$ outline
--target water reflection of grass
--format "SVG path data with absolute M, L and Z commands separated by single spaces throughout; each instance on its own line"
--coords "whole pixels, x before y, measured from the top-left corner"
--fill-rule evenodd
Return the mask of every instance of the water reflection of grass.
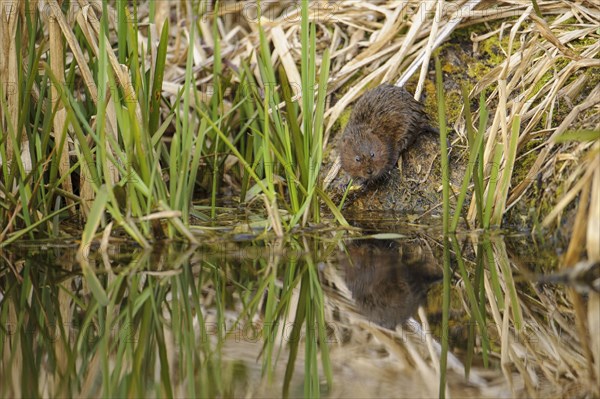
M 150 251 L 123 247 L 120 252 L 92 252 L 88 260 L 108 301 L 103 307 L 88 279 L 82 277 L 73 252 L 60 247 L 50 251 L 26 250 L 5 253 L 1 270 L 0 355 L 1 396 L 192 396 L 196 397 L 286 395 L 317 396 L 324 393 L 334 396 L 387 394 L 408 387 L 416 395 L 434 395 L 447 391 L 450 396 L 494 397 L 503 392 L 533 396 L 587 391 L 588 366 L 573 322 L 577 318 L 558 288 L 519 278 L 535 264 L 512 253 L 502 239 L 489 237 L 474 242 L 453 237 L 445 244 L 421 234 L 407 234 L 405 238 L 391 241 L 382 239 L 358 240 L 342 251 L 332 250 L 340 244 L 307 239 L 267 242 L 257 247 L 252 242 L 197 248 L 168 246 Z M 445 274 L 444 285 L 435 282 Z
M 171 246 L 155 252 L 135 250 L 127 263 L 113 264 L 107 253 L 87 259 L 88 267 L 97 268 L 97 288 L 92 287 L 88 278 L 81 279 L 81 270 L 72 263 L 65 263 L 66 270 L 59 269 L 52 263 L 42 266 L 36 262 L 49 254 L 29 255 L 12 274 L 6 263 L 3 268 L 2 317 L 2 376 L 4 382 L 1 396 L 37 396 L 45 392 L 51 396 L 187 396 L 191 397 L 240 396 L 252 379 L 238 379 L 243 369 L 222 358 L 222 348 L 229 340 L 253 342 L 262 348 L 263 375 L 272 377 L 274 366 L 281 357 L 289 357 L 285 380 L 285 392 L 289 391 L 299 348 L 305 348 L 305 394 L 315 397 L 321 389 L 318 358 L 322 359 L 328 383 L 332 381 L 327 356 L 327 331 L 324 324 L 323 301 L 314 261 L 307 256 L 281 265 L 276 256 L 235 262 L 221 258 L 201 259 L 196 249 L 184 250 Z M 103 290 L 105 297 L 98 299 L 97 289 Z

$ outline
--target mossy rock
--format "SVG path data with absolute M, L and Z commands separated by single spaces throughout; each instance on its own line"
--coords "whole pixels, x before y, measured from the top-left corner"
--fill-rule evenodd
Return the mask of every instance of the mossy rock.
M 433 210 L 441 201 L 441 174 L 439 138 L 429 134 L 422 134 L 407 150 L 403 152 L 397 166 L 377 181 L 355 184 L 351 187 L 344 206 L 344 212 L 350 213 L 361 212 L 365 210 L 388 211 L 398 211 L 410 214 L 421 214 Z M 340 201 L 351 178 L 342 169 L 338 176 L 330 186 L 331 194 L 334 200 Z M 464 172 L 464 167 L 458 162 L 452 162 L 453 166 L 450 171 L 452 185 L 459 186 Z M 338 156 L 338 146 L 332 153 L 332 157 Z M 436 208 L 434 214 L 442 210 Z M 451 160 L 455 159 L 451 153 Z

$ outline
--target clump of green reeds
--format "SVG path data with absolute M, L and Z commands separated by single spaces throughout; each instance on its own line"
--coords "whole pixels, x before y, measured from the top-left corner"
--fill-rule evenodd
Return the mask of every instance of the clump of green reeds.
M 248 120 L 250 137 L 247 141 L 243 162 L 246 172 L 244 176 L 241 195 L 249 199 L 258 192 L 248 187 L 249 175 L 254 178 L 267 199 L 274 227 L 280 233 L 300 223 L 305 224 L 308 220 L 318 222 L 321 216 L 320 203 L 325 202 L 340 224 L 347 224 L 338 209 L 320 187 L 319 175 L 323 158 L 324 113 L 330 62 L 327 48 L 320 57 L 320 70 L 317 77 L 316 25 L 309 22 L 309 4 L 303 1 L 301 11 L 301 82 L 290 82 L 285 68 L 281 67 L 276 71 L 271 61 L 273 57 L 263 27 L 259 23 L 259 38 L 260 44 L 257 57 L 259 62 L 260 80 L 256 80 L 246 64 L 241 77 L 242 85 L 247 88 L 248 101 L 243 108 L 244 119 Z M 277 181 L 284 181 L 286 190 L 276 189 Z M 300 86 L 300 102 L 292 90 Z M 280 206 L 285 209 L 287 217 L 278 214 Z M 274 179 L 279 175 L 283 179 Z
M 59 236 L 62 219 L 77 216 L 86 221 L 94 203 L 96 212 L 89 225 L 107 224 L 107 215 L 141 245 L 147 246 L 153 230 L 153 214 L 171 221 L 171 227 L 191 239 L 181 220 L 181 215 L 188 215 L 178 192 L 170 193 L 162 175 L 165 158 L 161 156 L 160 138 L 167 126 L 158 124 L 159 109 L 168 35 L 168 24 L 164 25 L 150 74 L 145 72 L 144 55 L 138 52 L 137 27 L 125 3 L 118 1 L 117 26 L 119 60 L 108 42 L 107 4 L 103 4 L 101 20 L 96 19 L 94 10 L 90 10 L 87 26 L 80 21 L 80 27 L 85 30 L 88 47 L 73 34 L 60 8 L 51 6 L 52 19 L 44 22 L 39 13 L 27 13 L 29 43 L 22 43 L 16 57 L 20 62 L 24 54 L 28 54 L 28 68 L 18 73 L 18 92 L 9 100 L 22 103 L 17 125 L 7 118 L 9 106 L 4 102 L 3 123 L 9 133 L 4 135 L 1 144 L 3 180 L 1 188 L 3 203 L 0 219 L 4 227 L 1 240 L 4 245 L 24 235 Z M 36 75 L 43 48 L 37 46 L 39 27 L 43 27 L 48 22 L 51 43 L 60 43 L 50 49 L 52 59 L 65 57 L 60 42 L 65 37 L 74 58 L 67 71 L 56 67 L 56 62 L 43 63 L 43 74 Z M 190 162 L 176 150 L 172 170 L 179 173 L 178 162 Z M 34 109 L 30 109 L 28 93 L 39 93 Z M 184 188 L 189 203 L 190 186 L 179 185 Z M 81 78 L 87 87 L 84 92 L 76 87 L 82 83 Z M 84 47 L 89 54 L 89 64 L 83 56 Z M 26 169 L 23 159 L 30 161 L 31 167 Z M 78 67 L 82 75 L 76 77 L 74 72 Z M 120 66 L 122 62 L 130 73 Z M 169 212 L 173 207 L 179 212 Z
M 58 236 L 63 219 L 76 217 L 95 229 L 108 226 L 122 229 L 144 247 L 154 238 L 180 237 L 195 242 L 187 227 L 192 214 L 205 218 L 216 217 L 224 172 L 241 179 L 240 202 L 252 201 L 258 195 L 263 196 L 270 224 L 278 235 L 298 224 L 321 219 L 320 205 L 324 202 L 343 225 L 344 218 L 320 187 L 319 174 L 323 156 L 323 123 L 329 71 L 329 52 L 325 51 L 319 62 L 316 47 L 316 24 L 309 22 L 308 5 L 303 3 L 301 25 L 301 82 L 291 82 L 283 68 L 276 71 L 263 27 L 259 26 L 260 44 L 257 54 L 260 79 L 256 81 L 246 62 L 238 77 L 244 88 L 225 107 L 226 92 L 232 85 L 223 67 L 218 22 L 218 2 L 212 11 L 213 61 L 209 76 L 212 93 L 208 95 L 197 89 L 193 52 L 188 50 L 184 81 L 171 105 L 162 95 L 171 32 L 168 18 L 162 25 L 159 37 L 154 37 L 149 28 L 147 46 L 140 42 L 136 7 L 129 9 L 124 2 L 116 2 L 115 47 L 110 44 L 109 4 L 90 9 L 90 19 L 76 21 L 84 36 L 75 36 L 60 8 L 50 7 L 53 19 L 44 21 L 38 13 L 27 13 L 28 42 L 19 43 L 16 64 L 28 64 L 28 69 L 15 71 L 18 89 L 13 97 L 2 96 L 3 131 L 0 149 L 2 168 L 0 219 L 4 227 L 0 233 L 0 241 L 11 242 L 25 235 Z M 51 60 L 73 53 L 74 57 L 66 70 L 52 61 L 37 75 L 43 48 L 36 45 L 47 24 L 51 42 Z M 210 200 L 209 215 L 202 215 L 190 206 L 198 187 L 202 187 Z M 191 23 L 188 38 L 191 49 L 201 33 L 196 24 Z M 225 163 L 230 155 L 236 157 L 242 168 L 225 171 Z M 189 9 L 200 16 L 207 14 L 208 3 L 203 2 Z M 25 93 L 39 92 L 39 100 L 31 103 Z M 10 109 L 21 109 L 18 118 L 9 119 Z M 292 92 L 292 85 L 301 86 L 300 95 L 295 97 Z M 96 199 L 96 214 L 88 220 Z M 66 36 L 67 47 L 59 45 Z M 85 92 L 78 87 L 84 82 Z

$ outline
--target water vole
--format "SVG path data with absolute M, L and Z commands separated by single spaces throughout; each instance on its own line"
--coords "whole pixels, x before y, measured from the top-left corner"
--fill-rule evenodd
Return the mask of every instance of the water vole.
M 438 132 L 429 125 L 429 119 L 422 104 L 415 100 L 412 95 L 403 88 L 388 84 L 383 84 L 364 93 L 355 105 L 342 136 L 340 151 L 342 168 L 354 178 L 362 178 L 366 180 L 372 180 L 380 177 L 395 166 L 399 158 L 400 153 L 408 147 L 419 134 L 426 132 Z

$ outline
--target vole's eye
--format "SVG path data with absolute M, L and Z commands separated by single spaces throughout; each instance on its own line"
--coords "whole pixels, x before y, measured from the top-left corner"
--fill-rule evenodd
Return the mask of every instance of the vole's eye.
M 355 159 L 356 162 L 360 162 L 360 156 L 356 156 Z
M 373 152 L 370 153 L 371 158 L 374 158 L 375 157 L 375 153 Z

